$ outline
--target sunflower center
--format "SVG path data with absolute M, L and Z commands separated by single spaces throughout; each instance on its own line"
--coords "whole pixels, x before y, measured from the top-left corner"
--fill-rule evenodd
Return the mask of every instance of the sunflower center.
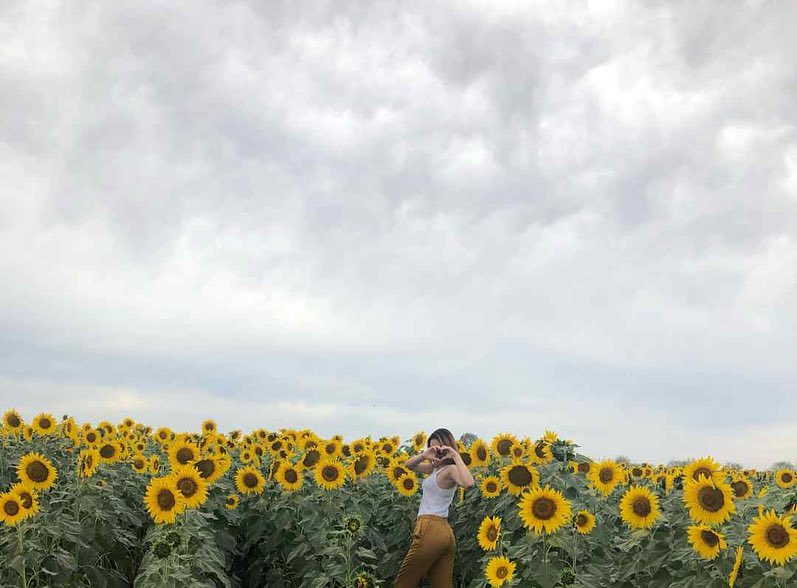
M 398 466 L 393 469 L 393 474 L 395 480 L 403 474 L 408 472 L 402 467 Z
M 705 467 L 699 467 L 693 472 L 692 476 L 695 481 L 699 481 L 700 476 L 705 476 L 710 479 L 712 475 L 712 471 Z
M 642 497 L 640 496 L 635 499 L 632 504 L 632 509 L 635 514 L 640 517 L 647 517 L 651 512 L 651 506 L 650 502 L 647 497 Z
M 192 450 L 187 447 L 183 447 L 178 450 L 175 455 L 177 461 L 181 464 L 186 464 L 190 461 L 194 459 L 194 455 Z
M 493 526 L 491 526 L 487 531 L 486 535 L 489 541 L 492 542 L 496 541 L 496 540 L 498 536 L 498 530 Z
M 509 480 L 516 486 L 527 486 L 533 481 L 533 476 L 527 467 L 520 465 L 516 465 L 511 468 L 508 474 Z
M 500 455 L 506 455 L 509 453 L 511 446 L 511 441 L 503 439 L 498 442 L 496 446 Z
M 193 496 L 197 491 L 198 487 L 195 481 L 190 478 L 181 478 L 178 483 L 178 487 L 181 492 L 183 496 L 187 498 Z
M 506 578 L 508 574 L 508 570 L 507 568 L 502 566 L 503 567 L 499 567 L 496 571 L 496 576 L 500 579 Z
M 532 506 L 532 512 L 537 519 L 548 520 L 553 517 L 557 509 L 555 502 L 549 498 L 545 497 L 540 497 L 535 500 Z
M 46 465 L 39 461 L 35 461 L 27 465 L 26 470 L 27 475 L 34 483 L 41 483 L 46 481 L 49 475 L 49 471 Z
M 614 477 L 614 470 L 609 467 L 605 467 L 600 470 L 598 477 L 601 482 L 605 484 L 611 481 Z
M 497 489 L 497 485 L 493 482 L 491 481 L 486 484 L 486 490 L 491 493 L 496 491 Z
M 576 522 L 577 526 L 582 527 L 587 525 L 588 521 L 588 520 L 587 516 L 582 513 L 578 514 L 576 518 Z
M 297 482 L 298 480 L 298 476 L 295 470 L 291 469 L 287 469 L 289 470 L 286 470 L 284 475 L 285 479 L 287 482 L 292 484 Z
M 216 469 L 215 464 L 212 459 L 204 459 L 195 463 L 194 466 L 199 472 L 200 477 L 204 478 L 208 478 L 212 476 Z
M 18 416 L 14 414 L 12 414 L 7 417 L 7 423 L 10 427 L 14 428 L 18 427 L 21 423 L 21 422 Z
M 546 457 L 544 449 L 545 445 L 541 443 L 539 443 L 535 445 L 535 454 L 540 458 L 544 458 Z
M 783 526 L 779 524 L 774 524 L 769 527 L 766 532 L 766 537 L 768 544 L 772 547 L 780 549 L 789 544 L 790 540 L 789 534 Z
M 586 473 L 589 471 L 590 467 L 588 463 L 584 462 L 578 464 L 577 468 L 580 473 Z
M 88 433 L 86 436 L 86 438 L 87 442 L 92 443 L 94 443 L 96 440 L 96 434 L 94 433 Z
M 318 462 L 320 458 L 320 453 L 316 450 L 311 450 L 307 452 L 307 453 L 303 461 L 304 465 L 308 467 L 311 467 Z
M 698 493 L 698 501 L 703 509 L 709 512 L 717 512 L 723 508 L 725 500 L 723 493 L 719 489 L 707 486 L 700 489 Z
M 163 488 L 158 492 L 157 499 L 157 503 L 161 510 L 168 511 L 172 510 L 176 504 L 176 500 L 174 495 L 169 489 Z
M 731 486 L 733 490 L 735 495 L 737 498 L 742 497 L 747 493 L 748 487 L 747 483 L 741 480 L 739 480 L 732 483 Z
M 103 458 L 108 459 L 114 456 L 115 452 L 114 446 L 110 444 L 104 444 L 100 450 L 100 454 Z
M 410 490 L 414 487 L 414 483 L 412 479 L 406 477 L 403 481 L 403 486 L 406 490 Z
M 137 469 L 143 469 L 144 465 L 144 462 L 140 459 L 136 459 L 134 462 L 134 467 Z
M 18 514 L 20 510 L 20 506 L 15 500 L 9 500 L 5 502 L 3 509 L 6 515 L 7 516 L 12 517 Z
M 244 485 L 248 488 L 256 488 L 258 484 L 258 480 L 256 475 L 252 473 L 246 473 L 243 477 L 243 481 Z
M 791 483 L 793 476 L 789 473 L 783 473 L 781 477 L 781 480 L 785 483 Z
M 19 498 L 22 504 L 25 509 L 30 509 L 33 504 L 33 499 L 32 495 L 27 492 L 23 492 L 19 494 Z
M 642 476 L 643 472 L 644 471 L 640 468 L 636 468 L 636 467 L 632 469 L 632 474 L 634 477 L 638 477 Z
M 336 467 L 327 465 L 323 467 L 322 472 L 322 476 L 325 481 L 329 482 L 334 481 L 338 479 L 338 471 Z
M 712 548 L 716 546 L 719 542 L 719 538 L 717 534 L 712 531 L 703 529 L 701 532 L 701 537 L 704 543 L 708 546 Z
M 91 455 L 87 455 L 85 459 L 85 467 L 87 468 L 91 468 L 93 464 L 93 458 Z
M 483 446 L 479 446 L 476 451 L 477 458 L 481 461 L 485 460 L 487 456 L 485 448 Z
M 39 426 L 43 429 L 47 429 L 51 427 L 53 425 L 52 424 L 50 420 L 46 418 L 42 418 L 39 422 Z

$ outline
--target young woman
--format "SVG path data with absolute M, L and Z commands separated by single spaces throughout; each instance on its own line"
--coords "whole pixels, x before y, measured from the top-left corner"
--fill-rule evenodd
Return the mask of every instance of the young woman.
M 456 543 L 453 532 L 447 520 L 449 507 L 459 485 L 467 489 L 474 485 L 474 479 L 458 452 L 456 440 L 448 429 L 440 428 L 430 434 L 424 451 L 406 460 L 404 467 L 428 475 L 422 483 L 422 496 L 414 527 L 411 545 L 395 579 L 394 588 L 416 588 L 423 577 L 428 576 L 433 588 L 453 588 L 453 568 Z

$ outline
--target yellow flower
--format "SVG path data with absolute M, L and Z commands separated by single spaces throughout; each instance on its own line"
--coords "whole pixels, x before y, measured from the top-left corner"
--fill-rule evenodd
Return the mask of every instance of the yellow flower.
M 593 486 L 604 496 L 608 496 L 624 479 L 624 473 L 620 466 L 612 460 L 605 460 L 598 463 L 594 463 L 590 469 L 589 478 Z
M 9 492 L 0 494 L 0 519 L 6 526 L 15 526 L 27 516 L 27 511 L 22 505 L 20 498 L 16 495 Z
M 683 470 L 684 483 L 696 482 L 700 481 L 700 478 L 705 477 L 720 482 L 724 481 L 726 475 L 722 472 L 720 464 L 716 463 L 711 456 L 710 456 L 693 461 L 684 467 Z
M 501 494 L 502 484 L 501 480 L 496 476 L 486 476 L 481 480 L 480 487 L 482 495 L 486 498 L 493 498 L 497 497 Z
M 719 553 L 727 547 L 725 539 L 723 535 L 707 526 L 703 525 L 693 525 L 688 527 L 687 531 L 688 535 L 688 540 L 694 551 L 698 553 L 703 559 L 712 560 L 716 558 Z
M 623 521 L 630 527 L 636 529 L 650 528 L 661 514 L 659 508 L 658 497 L 645 487 L 634 485 L 629 488 L 620 501 L 620 511 Z
M 249 466 L 240 467 L 236 472 L 235 481 L 237 489 L 243 494 L 249 495 L 262 493 L 265 486 L 265 478 L 259 469 Z
M 417 491 L 419 486 L 416 474 L 412 470 L 400 475 L 394 485 L 403 496 L 413 496 Z
M 17 468 L 17 472 L 19 479 L 23 482 L 29 484 L 34 490 L 45 490 L 51 487 L 54 483 L 57 477 L 57 472 L 55 468 L 49 460 L 41 454 L 33 452 L 25 455 L 21 458 Z
M 2 423 L 5 428 L 9 431 L 15 433 L 21 430 L 24 425 L 24 423 L 18 412 L 14 409 L 8 409 L 4 414 Z
M 485 575 L 491 587 L 496 588 L 502 586 L 513 579 L 516 564 L 510 561 L 506 556 L 492 557 L 488 562 L 485 569 Z
M 588 511 L 584 510 L 580 510 L 574 517 L 574 525 L 578 533 L 584 535 L 589 534 L 596 527 L 596 520 L 594 515 Z
M 539 475 L 536 469 L 533 465 L 518 462 L 505 465 L 500 472 L 501 478 L 503 485 L 509 493 L 516 496 L 521 494 L 524 490 L 539 486 Z
M 743 559 L 743 549 L 742 545 L 737 547 L 734 564 L 731 572 L 728 579 L 729 585 L 730 588 L 733 588 L 739 572 Z
M 236 494 L 231 494 L 227 496 L 225 503 L 225 508 L 229 510 L 235 510 L 238 506 L 240 502 L 240 497 Z
M 480 546 L 483 550 L 488 551 L 495 549 L 501 532 L 501 517 L 495 516 L 491 517 L 487 516 L 482 520 L 477 533 L 477 539 Z
M 543 488 L 536 488 L 524 493 L 519 502 L 519 515 L 525 527 L 533 529 L 536 534 L 547 533 L 552 533 L 570 520 L 571 516 L 571 505 L 560 492 L 547 485 Z
M 40 435 L 51 435 L 55 433 L 57 424 L 53 416 L 47 413 L 41 413 L 33 419 L 31 425 L 34 431 L 35 432 Z
M 174 484 L 183 497 L 187 508 L 195 508 L 201 506 L 207 500 L 208 484 L 201 476 L 198 470 L 194 467 L 190 465 L 186 465 L 179 468 L 173 472 Z
M 789 489 L 797 485 L 797 476 L 793 470 L 789 469 L 779 469 L 775 474 L 775 481 L 778 486 L 783 489 Z
M 323 459 L 316 465 L 314 473 L 315 480 L 318 485 L 326 490 L 333 490 L 339 488 L 345 484 L 346 478 L 346 469 L 339 461 L 328 459 Z
M 733 492 L 728 484 L 722 481 L 718 481 L 700 475 L 700 482 L 689 482 L 685 478 L 683 501 L 688 508 L 690 516 L 694 522 L 710 525 L 721 524 L 728 520 L 736 510 L 733 500 Z
M 144 502 L 147 510 L 154 521 L 159 524 L 164 523 L 172 524 L 176 519 L 176 515 L 184 511 L 186 507 L 185 499 L 175 485 L 175 479 L 171 476 L 157 478 L 153 478 L 148 485 L 144 498 Z
M 797 530 L 791 526 L 790 515 L 778 516 L 773 509 L 763 515 L 755 518 L 748 528 L 749 535 L 748 542 L 760 558 L 776 565 L 784 565 L 797 555 Z

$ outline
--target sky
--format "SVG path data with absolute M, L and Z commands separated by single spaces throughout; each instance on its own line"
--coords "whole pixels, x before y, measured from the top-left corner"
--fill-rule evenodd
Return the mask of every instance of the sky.
M 797 3 L 781 1 L 631 2 L 596 1 L 484 2 L 184 2 L 7 0 L 0 4 L 0 332 L 0 409 L 17 408 L 27 420 L 42 410 L 93 422 L 131 417 L 148 424 L 193 431 L 209 416 L 224 430 L 311 428 L 322 436 L 409 436 L 443 427 L 489 439 L 503 431 L 536 439 L 549 429 L 575 442 L 586 456 L 658 463 L 707 455 L 757 468 L 797 457 L 797 35 Z

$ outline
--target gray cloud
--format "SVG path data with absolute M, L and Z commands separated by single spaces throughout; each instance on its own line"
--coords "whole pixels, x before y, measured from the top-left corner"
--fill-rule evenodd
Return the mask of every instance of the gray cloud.
M 342 405 L 313 413 L 313 426 L 360 434 L 369 422 L 408 436 L 422 425 L 423 406 L 463 428 L 492 437 L 503 423 L 520 434 L 538 435 L 546 426 L 582 443 L 584 451 L 663 460 L 704 451 L 765 465 L 797 447 L 764 442 L 767 430 L 788 440 L 791 391 L 797 381 L 797 144 L 793 26 L 797 8 L 784 3 L 749 2 L 729 12 L 723 5 L 466 3 L 409 5 L 330 3 L 309 11 L 287 3 L 180 3 L 155 8 L 134 2 L 88 5 L 9 2 L 1 8 L 7 42 L 0 56 L 0 172 L 6 180 L 0 188 L 0 399 L 28 410 L 92 410 L 90 399 L 121 388 L 129 404 L 98 404 L 112 415 L 161 416 L 177 427 L 195 426 L 180 409 L 186 393 L 223 405 L 229 429 L 262 418 L 275 428 L 283 425 L 267 407 L 287 399 L 307 407 Z

